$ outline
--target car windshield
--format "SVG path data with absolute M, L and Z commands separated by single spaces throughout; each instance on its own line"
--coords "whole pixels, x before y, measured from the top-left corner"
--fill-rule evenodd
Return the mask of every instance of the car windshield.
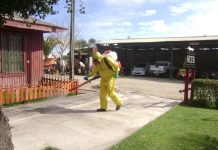
M 135 65 L 135 67 L 145 67 L 147 65 L 143 64 L 139 64 Z

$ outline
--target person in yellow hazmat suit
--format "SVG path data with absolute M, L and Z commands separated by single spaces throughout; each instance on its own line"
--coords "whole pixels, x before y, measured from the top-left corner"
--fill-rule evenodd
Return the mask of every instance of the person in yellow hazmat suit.
M 100 109 L 97 109 L 98 112 L 103 112 L 107 110 L 107 96 L 109 96 L 115 104 L 116 106 L 116 110 L 119 110 L 122 104 L 123 103 L 121 99 L 115 92 L 115 79 L 116 79 L 120 76 L 118 75 L 119 71 L 119 67 L 117 62 L 111 57 L 105 57 L 98 52 L 96 48 L 93 48 L 93 67 L 92 71 L 88 73 L 88 75 L 84 77 L 84 80 L 88 80 L 89 77 L 94 76 L 98 73 L 99 74 L 101 79 L 100 82 Z

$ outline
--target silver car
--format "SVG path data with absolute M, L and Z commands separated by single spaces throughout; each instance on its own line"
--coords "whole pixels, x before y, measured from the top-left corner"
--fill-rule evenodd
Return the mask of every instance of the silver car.
M 142 76 L 147 75 L 150 67 L 150 64 L 148 63 L 144 63 L 146 64 L 138 64 L 133 67 L 132 71 L 132 75 L 141 75 Z
M 151 65 L 150 68 L 149 73 L 157 76 L 166 74 L 167 75 L 168 75 L 172 66 L 170 62 L 168 61 L 157 61 L 156 60 L 155 65 Z M 173 67 L 172 69 L 174 69 Z

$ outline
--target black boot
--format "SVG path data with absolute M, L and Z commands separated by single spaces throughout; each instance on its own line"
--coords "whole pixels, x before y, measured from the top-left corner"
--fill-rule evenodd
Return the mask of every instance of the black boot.
M 106 112 L 106 109 L 101 108 L 99 109 L 95 110 L 98 112 Z
M 121 105 L 117 105 L 116 107 L 116 111 L 118 111 L 121 107 Z

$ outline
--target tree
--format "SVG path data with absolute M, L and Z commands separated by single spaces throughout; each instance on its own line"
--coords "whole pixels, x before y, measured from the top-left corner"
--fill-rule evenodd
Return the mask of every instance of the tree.
M 76 40 L 75 43 L 75 49 L 79 50 L 81 52 L 86 52 L 86 48 L 88 48 L 88 44 L 86 40 L 82 39 L 78 40 Z
M 70 32 L 68 31 L 64 32 L 61 32 L 54 34 L 55 38 L 57 38 L 59 42 L 54 48 L 53 52 L 52 50 L 53 58 L 54 56 L 57 60 L 58 67 L 60 71 L 62 71 L 63 74 L 64 72 L 64 71 L 67 66 L 67 65 L 64 60 L 64 55 L 66 55 L 68 50 L 69 50 L 70 40 L 69 42 Z
M 127 36 L 127 39 L 131 39 L 131 37 L 129 36 Z
M 35 19 L 44 19 L 48 14 L 52 14 L 53 15 L 59 12 L 57 10 L 56 12 L 53 8 L 54 5 L 57 5 L 59 0 L 0 0 L 0 27 L 2 27 L 6 20 L 7 19 L 14 19 L 12 18 L 16 15 L 15 14 L 22 18 L 28 22 L 27 19 L 32 16 Z M 79 11 L 81 14 L 85 14 L 85 8 L 83 5 L 83 4 L 82 0 L 80 0 L 80 7 Z M 71 12 L 71 0 L 65 0 L 66 2 L 67 12 Z
M 35 18 L 44 19 L 46 15 L 51 14 L 55 14 L 58 12 L 53 10 L 53 5 L 56 5 L 59 0 L 12 0 L 1 0 L 0 3 L 0 25 L 1 27 L 4 23 L 6 19 L 6 17 L 10 19 L 13 19 L 14 15 L 16 14 L 20 16 L 22 18 L 27 19 L 31 16 L 34 16 Z
M 64 54 L 64 52 L 65 54 L 68 49 L 69 51 L 70 40 L 69 42 L 70 32 L 68 31 L 64 32 L 61 32 L 54 34 L 54 38 L 58 38 L 57 39 L 59 42 L 54 48 L 52 52 L 53 54 L 53 56 L 62 58 Z
M 96 39 L 92 38 L 91 37 L 88 41 L 88 43 L 89 47 L 90 47 L 96 44 Z
M 54 37 L 56 36 L 52 34 L 48 36 L 43 39 L 43 47 L 45 58 L 47 58 L 54 48 L 59 44 L 61 44 L 61 41 L 56 37 Z

